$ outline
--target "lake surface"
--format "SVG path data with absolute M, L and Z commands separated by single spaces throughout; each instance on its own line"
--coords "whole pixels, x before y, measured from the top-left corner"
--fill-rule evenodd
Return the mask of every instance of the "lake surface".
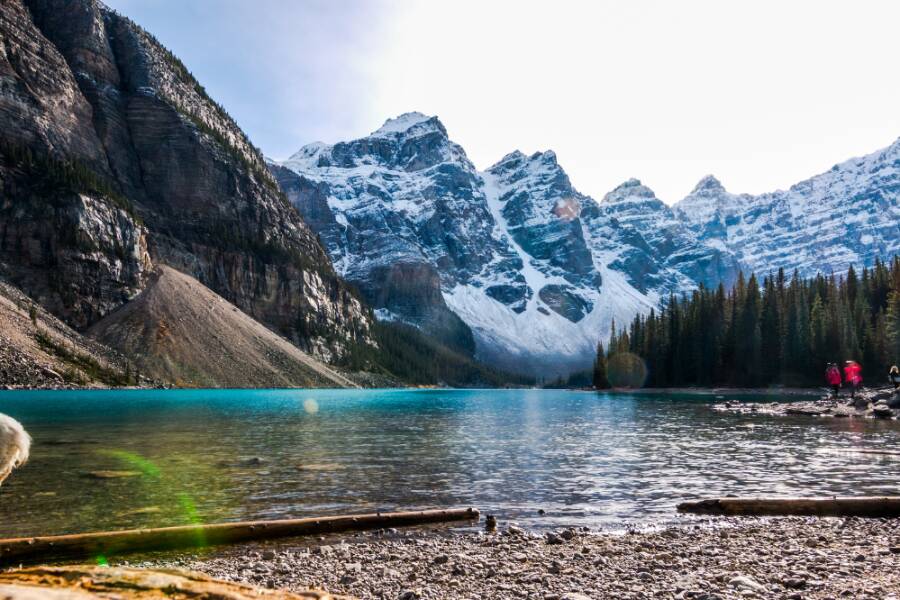
M 0 536 L 44 534 L 232 520 L 285 518 L 379 510 L 473 506 L 534 528 L 573 525 L 620 527 L 627 523 L 648 524 L 676 521 L 675 504 L 681 500 L 730 494 L 899 494 L 900 462 L 897 457 L 859 454 L 858 449 L 900 449 L 900 428 L 897 423 L 839 419 L 782 418 L 721 413 L 710 409 L 714 397 L 633 395 L 559 391 L 379 390 L 145 390 L 137 391 L 0 391 L 0 411 L 21 420 L 35 439 L 32 461 L 0 487 Z M 88 474 L 99 471 L 125 472 L 128 476 L 99 480 Z

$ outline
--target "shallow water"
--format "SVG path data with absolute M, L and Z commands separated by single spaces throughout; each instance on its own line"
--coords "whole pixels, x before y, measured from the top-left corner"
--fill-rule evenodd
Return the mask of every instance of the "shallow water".
M 900 447 L 900 425 L 890 422 L 735 415 L 710 410 L 713 397 L 633 395 L 558 391 L 380 390 L 144 390 L 116 391 L 0 392 L 0 411 L 21 420 L 35 439 L 32 461 L 0 487 L 0 536 L 31 535 L 232 520 L 281 518 L 411 508 L 474 506 L 536 528 L 565 525 L 614 526 L 668 522 L 676 518 L 675 504 L 684 499 L 734 494 L 898 494 L 899 457 L 864 455 L 853 450 Z M 97 471 L 124 471 L 128 476 L 98 480 L 88 474 Z

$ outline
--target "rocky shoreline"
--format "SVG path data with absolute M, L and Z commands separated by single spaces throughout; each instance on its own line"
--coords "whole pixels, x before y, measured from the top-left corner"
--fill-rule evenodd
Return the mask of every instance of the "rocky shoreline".
M 888 388 L 862 389 L 852 400 L 847 394 L 834 398 L 829 395 L 824 396 L 820 393 L 818 399 L 803 401 L 777 402 L 743 402 L 731 400 L 713 405 L 714 410 L 748 414 L 760 414 L 782 416 L 798 415 L 804 416 L 848 418 L 869 418 L 896 419 L 900 418 L 900 395 Z
M 748 598 L 820 599 L 833 598 L 900 599 L 900 520 L 791 518 L 741 519 L 693 519 L 685 525 L 658 530 L 617 534 L 571 529 L 540 533 L 526 531 L 514 525 L 502 526 L 498 533 L 435 529 L 362 533 L 339 538 L 237 546 L 188 555 L 154 557 L 133 562 L 133 567 L 193 569 L 220 579 L 268 587 L 298 590 L 314 587 L 363 599 L 513 599 L 560 600 L 666 598 L 706 600 Z

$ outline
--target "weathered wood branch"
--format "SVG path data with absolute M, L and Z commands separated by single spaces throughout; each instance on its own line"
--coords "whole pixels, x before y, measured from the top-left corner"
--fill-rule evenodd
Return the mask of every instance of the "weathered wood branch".
M 292 592 L 257 588 L 246 585 L 216 580 L 202 574 L 164 570 L 148 570 L 120 567 L 78 566 L 41 567 L 12 571 L 0 572 L 0 598 L 7 600 L 35 600 L 39 599 L 76 600 L 107 600 L 111 598 L 123 600 L 170 600 L 174 598 L 202 600 L 353 600 L 349 597 L 332 595 L 321 591 L 302 591 Z
M 900 497 L 842 497 L 820 498 L 721 498 L 687 502 L 677 505 L 678 512 L 713 515 L 736 516 L 823 516 L 887 518 L 900 517 Z
M 105 557 L 139 551 L 160 550 L 210 546 L 250 541 L 360 530 L 479 519 L 479 510 L 472 508 L 458 509 L 366 514 L 283 520 L 190 525 L 160 528 L 88 533 L 0 540 L 0 565 L 42 562 L 55 559 L 77 559 Z

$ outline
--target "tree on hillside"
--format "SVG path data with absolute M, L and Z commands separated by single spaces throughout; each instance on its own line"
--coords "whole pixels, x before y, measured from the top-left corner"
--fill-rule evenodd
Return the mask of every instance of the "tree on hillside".
M 597 343 L 596 355 L 593 366 L 592 379 L 593 386 L 597 389 L 608 389 L 610 386 L 608 379 L 608 375 L 607 358 L 602 341 Z
M 888 362 L 892 364 L 897 364 L 900 360 L 900 291 L 892 291 L 888 297 L 886 315 L 886 357 Z

